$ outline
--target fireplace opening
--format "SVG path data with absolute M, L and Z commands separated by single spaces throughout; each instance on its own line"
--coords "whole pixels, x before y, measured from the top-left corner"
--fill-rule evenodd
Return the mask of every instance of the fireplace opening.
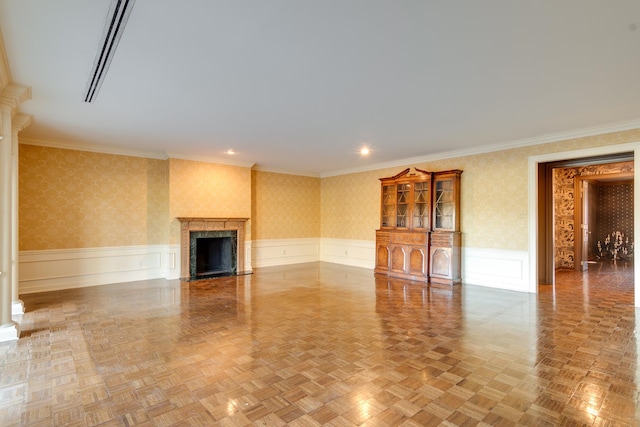
M 232 273 L 232 264 L 230 259 L 231 255 L 231 238 L 226 237 L 222 238 L 203 238 L 197 239 L 196 248 L 196 276 L 214 274 L 219 274 Z
M 214 277 L 237 274 L 237 235 L 236 231 L 201 231 L 201 232 L 191 232 L 190 269 L 190 277 Z

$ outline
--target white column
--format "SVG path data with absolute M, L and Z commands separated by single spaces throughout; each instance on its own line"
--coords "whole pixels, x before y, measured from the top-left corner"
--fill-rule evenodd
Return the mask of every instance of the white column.
M 11 109 L 3 105 L 0 109 L 0 134 L 3 138 L 0 142 L 0 342 L 19 339 L 19 325 L 12 320 L 12 268 L 11 264 L 12 242 L 12 212 L 13 208 L 12 201 L 12 152 L 11 135 L 12 131 L 11 120 Z
M 24 304 L 19 298 L 19 214 L 19 184 L 19 132 L 31 124 L 32 120 L 32 116 L 23 114 L 16 114 L 12 120 L 12 172 L 11 176 L 12 180 L 12 192 L 11 196 L 12 216 L 12 235 L 11 261 L 12 299 L 12 315 L 16 316 L 24 314 Z
M 19 326 L 12 318 L 13 302 L 17 297 L 17 208 L 18 181 L 17 170 L 13 168 L 17 163 L 17 133 L 30 123 L 32 117 L 18 114 L 19 105 L 31 98 L 31 91 L 30 87 L 13 82 L 1 31 L 0 34 L 0 342 L 19 339 Z M 14 133 L 13 123 L 14 117 L 22 117 L 15 122 L 19 124 Z

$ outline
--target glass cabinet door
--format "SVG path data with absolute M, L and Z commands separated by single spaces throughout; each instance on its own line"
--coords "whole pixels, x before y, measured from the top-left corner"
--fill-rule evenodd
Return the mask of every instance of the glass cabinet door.
M 429 220 L 430 218 L 430 188 L 431 184 L 429 180 L 425 182 L 417 182 L 414 184 L 413 213 L 413 219 L 412 228 L 417 229 L 415 228 L 428 229 L 430 226 Z
M 397 184 L 397 207 L 396 218 L 396 227 L 405 228 L 409 226 L 408 222 L 409 218 L 408 216 L 410 196 L 410 187 L 411 187 L 409 183 L 402 184 Z
M 382 187 L 382 192 L 381 227 L 395 227 L 395 185 L 386 185 Z
M 454 202 L 454 184 L 453 180 L 448 179 L 446 180 L 436 180 L 435 184 L 434 217 L 435 224 L 434 228 L 437 229 L 454 230 L 454 224 L 455 207 Z

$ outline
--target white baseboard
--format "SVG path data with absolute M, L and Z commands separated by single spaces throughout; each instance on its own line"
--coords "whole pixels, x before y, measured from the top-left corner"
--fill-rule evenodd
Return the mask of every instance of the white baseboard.
M 463 284 L 467 284 L 525 292 L 529 292 L 529 254 L 525 251 L 518 251 L 491 249 L 472 248 L 462 248 L 462 280 Z
M 20 251 L 19 256 L 19 294 L 66 289 L 142 280 L 162 278 L 168 276 L 167 261 L 169 250 L 167 245 L 151 245 L 149 246 L 135 246 L 33 251 Z
M 364 268 L 373 269 L 375 265 L 375 241 L 341 239 L 329 238 L 321 239 L 320 261 L 322 261 Z
M 305 239 L 280 239 L 256 240 L 251 242 L 251 253 L 252 257 L 251 262 L 253 267 L 264 267 L 320 261 L 320 239 L 314 238 L 307 238 Z

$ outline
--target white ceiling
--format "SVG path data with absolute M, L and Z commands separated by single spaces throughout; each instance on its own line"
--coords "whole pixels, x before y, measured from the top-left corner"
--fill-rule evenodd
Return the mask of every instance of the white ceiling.
M 318 176 L 447 152 L 473 150 L 490 145 L 509 144 L 551 135 L 560 136 L 592 129 L 616 129 L 640 124 L 640 0 L 441 0 L 137 0 L 95 103 L 83 103 L 84 93 L 111 4 L 109 0 L 0 0 L 0 23 L 14 82 L 32 86 L 32 99 L 23 104 L 20 111 L 34 115 L 34 123 L 21 134 L 21 138 L 67 144 L 186 158 L 225 159 L 229 147 L 237 152 L 232 161 L 264 169 Z M 374 150 L 367 159 L 360 158 L 357 151 L 366 143 Z

